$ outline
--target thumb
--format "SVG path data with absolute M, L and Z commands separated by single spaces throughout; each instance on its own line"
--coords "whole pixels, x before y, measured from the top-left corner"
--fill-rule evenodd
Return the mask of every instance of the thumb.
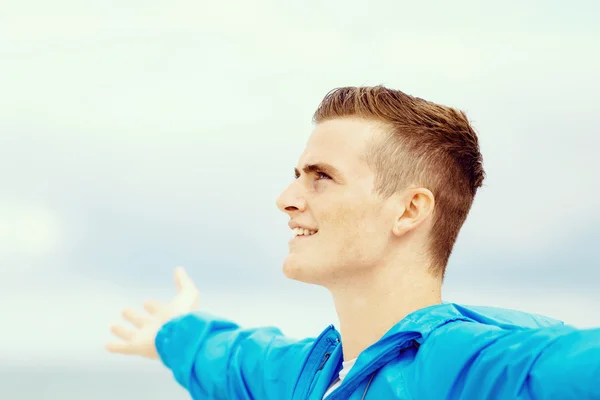
M 174 273 L 174 278 L 176 286 L 178 293 L 180 293 L 186 289 L 190 286 L 191 280 L 187 274 L 183 267 L 176 267 Z
M 177 307 L 181 307 L 187 311 L 190 311 L 198 307 L 199 299 L 199 294 L 195 284 L 194 283 L 182 267 L 177 267 L 175 270 L 174 276 L 178 294 L 175 298 L 172 304 Z
M 186 272 L 183 267 L 177 267 L 174 274 L 176 287 L 179 294 L 184 292 L 193 293 L 199 292 L 196 286 L 192 280 Z

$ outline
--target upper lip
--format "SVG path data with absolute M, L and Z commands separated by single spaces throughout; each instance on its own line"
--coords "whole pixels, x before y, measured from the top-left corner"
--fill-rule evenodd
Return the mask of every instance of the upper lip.
M 294 221 L 290 221 L 289 220 L 288 225 L 290 228 L 291 229 L 299 228 L 304 229 L 311 231 L 317 231 L 317 229 L 312 228 L 305 226 L 302 225 Z

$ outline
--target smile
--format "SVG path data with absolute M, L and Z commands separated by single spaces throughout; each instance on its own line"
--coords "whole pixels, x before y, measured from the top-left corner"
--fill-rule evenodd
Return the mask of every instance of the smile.
M 299 228 L 295 228 L 291 231 L 293 231 L 293 235 L 294 237 L 299 236 L 309 236 L 313 235 L 318 232 L 316 231 L 309 230 L 307 229 Z
M 302 237 L 306 237 L 311 236 L 317 233 L 317 231 L 310 230 L 301 228 L 295 228 L 293 229 L 292 230 L 293 234 L 292 238 Z

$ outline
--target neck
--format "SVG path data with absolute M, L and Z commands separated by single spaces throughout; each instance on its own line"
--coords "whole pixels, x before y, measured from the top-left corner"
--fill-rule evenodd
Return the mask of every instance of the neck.
M 339 283 L 329 289 L 333 296 L 340 324 L 344 359 L 346 361 L 356 358 L 365 349 L 376 342 L 391 328 L 409 314 L 422 308 L 441 303 L 441 280 L 420 269 L 411 271 L 397 267 L 379 268 L 359 277 L 353 277 L 352 281 Z

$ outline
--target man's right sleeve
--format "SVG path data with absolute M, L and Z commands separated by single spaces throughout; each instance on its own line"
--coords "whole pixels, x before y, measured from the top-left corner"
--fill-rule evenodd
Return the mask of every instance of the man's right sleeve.
M 297 380 L 313 341 L 309 339 L 299 341 L 287 338 L 277 328 L 242 329 L 236 324 L 205 313 L 195 313 L 181 316 L 166 323 L 157 334 L 155 342 L 157 351 L 162 361 L 173 373 L 175 378 L 191 395 L 193 399 L 276 399 L 291 398 Z

